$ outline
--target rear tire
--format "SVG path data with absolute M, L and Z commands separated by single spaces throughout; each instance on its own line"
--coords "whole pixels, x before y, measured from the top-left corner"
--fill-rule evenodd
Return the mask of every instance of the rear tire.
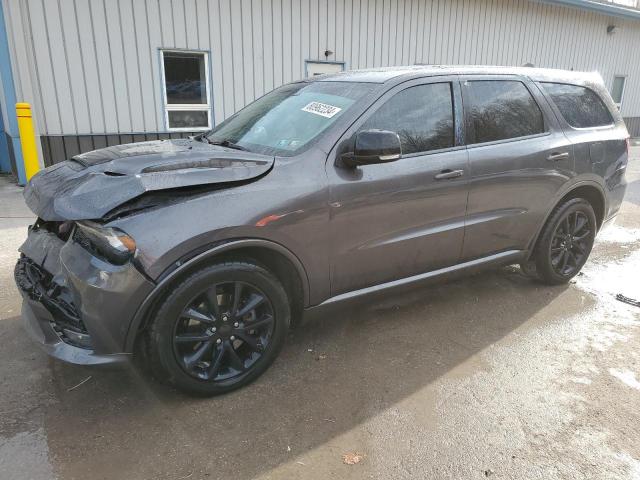
M 289 299 L 277 278 L 262 266 L 250 262 L 232 261 L 206 267 L 192 274 L 176 286 L 160 306 L 147 332 L 148 360 L 155 377 L 181 390 L 192 394 L 208 396 L 226 393 L 246 385 L 260 376 L 272 363 L 282 348 L 290 322 Z
M 565 283 L 578 274 L 587 260 L 593 246 L 597 225 L 595 213 L 591 205 L 587 200 L 580 198 L 574 198 L 562 203 L 555 208 L 545 225 L 536 246 L 533 259 L 535 262 L 537 275 L 544 284 L 555 285 Z

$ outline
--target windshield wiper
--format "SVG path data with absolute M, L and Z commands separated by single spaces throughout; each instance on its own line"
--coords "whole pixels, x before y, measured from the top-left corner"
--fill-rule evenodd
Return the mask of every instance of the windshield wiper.
M 218 141 L 214 141 L 207 139 L 209 138 L 204 137 L 207 141 L 210 144 L 234 149 L 244 151 L 249 151 L 246 148 L 238 144 L 232 142 L 228 140 Z

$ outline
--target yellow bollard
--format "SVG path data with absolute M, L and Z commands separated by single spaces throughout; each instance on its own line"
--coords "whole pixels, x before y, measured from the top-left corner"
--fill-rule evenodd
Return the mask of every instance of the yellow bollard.
M 16 111 L 21 144 L 26 178 L 28 182 L 40 169 L 35 138 L 35 134 L 33 125 L 31 107 L 29 103 L 16 103 Z

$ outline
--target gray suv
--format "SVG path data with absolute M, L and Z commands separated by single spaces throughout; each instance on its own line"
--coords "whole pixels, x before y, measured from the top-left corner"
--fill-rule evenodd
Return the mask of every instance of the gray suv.
M 190 139 L 157 141 L 114 146 L 76 156 L 36 174 L 25 190 L 25 201 L 38 217 L 22 247 L 14 275 L 24 298 L 22 313 L 29 333 L 54 357 L 77 364 L 103 364 L 124 361 L 134 353 L 146 361 L 157 378 L 188 392 L 207 395 L 226 392 L 251 382 L 269 367 L 282 347 L 288 329 L 308 309 L 486 265 L 520 263 L 526 273 L 548 284 L 562 284 L 577 274 L 588 258 L 597 231 L 617 213 L 624 197 L 629 133 L 597 74 L 526 68 L 421 66 L 349 72 L 287 84 L 256 100 L 209 132 Z

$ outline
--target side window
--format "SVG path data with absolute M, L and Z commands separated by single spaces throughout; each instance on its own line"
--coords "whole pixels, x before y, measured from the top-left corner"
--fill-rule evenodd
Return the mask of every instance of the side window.
M 577 128 L 587 128 L 601 126 L 605 126 L 613 124 L 613 119 L 609 111 L 600 98 L 593 90 L 584 87 L 573 85 L 557 83 L 551 83 L 543 82 L 542 85 L 553 101 L 568 124 Z
M 519 81 L 503 80 L 466 81 L 466 107 L 475 137 L 470 143 L 480 143 L 520 137 L 542 133 L 545 131 L 543 115 L 540 109 L 530 93 L 523 83 Z
M 454 127 L 451 83 L 434 83 L 407 88 L 395 95 L 384 104 L 366 121 L 361 130 L 375 129 L 395 131 L 400 137 L 403 154 L 416 153 L 445 148 L 454 146 Z

